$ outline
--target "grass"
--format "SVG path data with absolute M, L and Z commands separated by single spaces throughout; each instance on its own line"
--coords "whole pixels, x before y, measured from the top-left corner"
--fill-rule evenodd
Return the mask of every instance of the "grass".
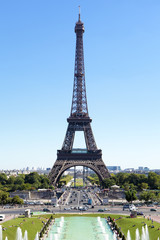
M 118 227 L 121 227 L 121 231 L 127 236 L 127 232 L 129 228 L 130 231 L 132 240 L 136 239 L 135 238 L 135 232 L 138 227 L 139 230 L 141 234 L 142 231 L 142 225 L 143 227 L 145 222 L 148 226 L 150 238 L 150 240 L 157 240 L 158 237 L 160 237 L 160 230 L 157 229 L 160 228 L 160 224 L 156 222 L 152 222 L 154 223 L 152 224 L 151 220 L 144 219 L 143 217 L 133 218 L 128 217 L 128 216 L 112 214 L 100 213 L 91 214 L 85 213 L 77 213 L 75 214 L 53 214 L 54 218 L 58 218 L 62 216 L 67 217 L 79 216 L 88 217 L 97 217 L 99 216 L 103 218 L 106 217 L 110 216 L 115 219 L 116 223 L 117 223 Z M 11 240 L 15 239 L 16 235 L 17 227 L 19 227 L 22 229 L 23 235 L 25 230 L 29 231 L 28 232 L 28 239 L 30 240 L 34 240 L 36 233 L 40 231 L 43 225 L 42 221 L 46 222 L 47 220 L 51 215 L 52 214 L 42 214 L 44 215 L 34 216 L 31 218 L 18 218 L 11 220 L 7 221 L 1 225 L 7 229 L 3 232 L 3 240 L 4 240 L 6 236 L 7 236 L 9 240 Z M 154 225 L 154 228 L 151 228 L 152 225 Z
M 134 218 L 124 217 L 121 219 L 116 220 L 117 225 L 120 227 L 121 227 L 122 232 L 127 236 L 127 231 L 130 230 L 132 240 L 136 239 L 135 238 L 135 232 L 138 227 L 139 230 L 141 235 L 142 233 L 142 225 L 143 227 L 145 223 L 147 224 L 149 232 L 150 240 L 157 240 L 159 236 L 160 239 L 160 230 L 157 229 L 160 228 L 160 223 L 154 222 L 153 221 L 153 225 L 151 221 L 151 220 L 144 219 L 143 217 Z M 151 228 L 152 224 L 154 227 L 155 228 Z
M 83 179 L 81 178 L 76 178 L 76 187 L 83 187 Z M 74 182 L 73 181 L 72 186 L 74 186 Z
M 16 235 L 17 229 L 19 226 L 22 230 L 23 236 L 26 229 L 28 232 L 28 239 L 30 240 L 34 240 L 35 238 L 36 233 L 40 231 L 43 226 L 43 225 L 42 221 L 46 222 L 48 218 L 48 215 L 44 215 L 42 216 L 35 217 L 29 218 L 16 218 L 8 221 L 2 224 L 3 228 L 7 228 L 5 229 L 7 230 L 3 231 L 3 240 L 7 236 L 9 240 L 10 240 L 16 239 Z

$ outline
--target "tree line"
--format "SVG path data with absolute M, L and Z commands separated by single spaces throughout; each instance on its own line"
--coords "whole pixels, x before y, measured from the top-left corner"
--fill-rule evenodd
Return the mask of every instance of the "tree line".
M 147 202 L 151 201 L 152 202 L 160 202 L 160 175 L 157 174 L 153 172 L 149 172 L 147 176 L 145 174 L 125 173 L 111 174 L 111 178 L 104 179 L 102 184 L 104 188 L 111 188 L 111 186 L 116 185 L 120 186 L 120 189 L 123 189 L 125 192 L 126 201 L 131 202 L 137 199 Z M 93 174 L 87 178 L 93 184 L 99 184 L 99 180 L 96 174 Z
M 12 176 L 12 175 L 8 177 L 7 176 L 5 173 L 1 173 L 0 176 L 0 191 L 10 192 L 18 190 L 35 190 L 40 188 L 41 189 L 52 189 L 53 187 L 50 183 L 49 179 L 47 175 L 40 175 L 36 172 L 33 172 L 29 174 L 21 174 L 17 176 Z
M 153 172 L 149 172 L 147 176 L 144 174 L 127 173 L 123 173 L 119 172 L 121 173 L 111 175 L 111 178 L 105 179 L 103 180 L 104 187 L 109 188 L 113 185 L 115 185 L 115 184 L 126 190 L 130 190 L 128 189 L 133 188 L 136 190 L 140 191 L 144 189 L 156 190 L 160 190 L 160 175 L 157 174 Z

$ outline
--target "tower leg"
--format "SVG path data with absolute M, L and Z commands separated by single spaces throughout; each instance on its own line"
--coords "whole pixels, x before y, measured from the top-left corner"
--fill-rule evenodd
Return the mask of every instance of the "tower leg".
M 76 187 L 76 166 L 74 166 L 74 187 Z
M 86 186 L 88 186 L 87 182 L 88 184 L 88 177 L 87 179 L 88 175 L 88 167 L 86 167 Z
M 83 187 L 85 187 L 85 167 L 83 165 Z

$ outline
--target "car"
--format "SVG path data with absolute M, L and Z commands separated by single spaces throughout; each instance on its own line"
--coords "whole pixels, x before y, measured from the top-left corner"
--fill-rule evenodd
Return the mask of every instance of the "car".
M 150 211 L 157 211 L 157 209 L 153 208 L 151 208 Z
M 81 210 L 83 209 L 83 206 L 79 206 L 78 209 Z
M 4 214 L 0 214 L 0 221 L 6 220 L 5 219 L 5 215 Z
M 5 204 L 4 209 L 9 209 L 13 207 L 14 206 L 6 205 Z
M 106 208 L 104 208 L 104 211 L 110 211 L 110 209 Z
M 98 209 L 98 212 L 104 212 L 104 210 L 102 209 Z
M 125 210 L 129 210 L 129 204 L 125 204 L 124 206 L 123 204 L 123 212 Z
M 51 211 L 47 208 L 45 208 L 44 207 L 43 212 L 49 212 Z
M 130 211 L 137 211 L 139 209 L 134 206 L 136 205 L 130 205 L 129 208 Z
M 137 215 L 144 215 L 143 212 L 139 212 L 138 210 Z
M 80 208 L 79 210 L 82 211 L 86 211 L 88 209 L 84 208 Z
M 68 208 L 64 208 L 64 210 L 68 210 L 68 211 L 72 209 Z

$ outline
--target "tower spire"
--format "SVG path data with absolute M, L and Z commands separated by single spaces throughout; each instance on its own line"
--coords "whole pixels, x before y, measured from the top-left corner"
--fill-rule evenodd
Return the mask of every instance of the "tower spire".
M 80 16 L 80 6 L 78 6 L 79 10 L 79 17 L 78 21 L 80 22 L 81 21 Z

